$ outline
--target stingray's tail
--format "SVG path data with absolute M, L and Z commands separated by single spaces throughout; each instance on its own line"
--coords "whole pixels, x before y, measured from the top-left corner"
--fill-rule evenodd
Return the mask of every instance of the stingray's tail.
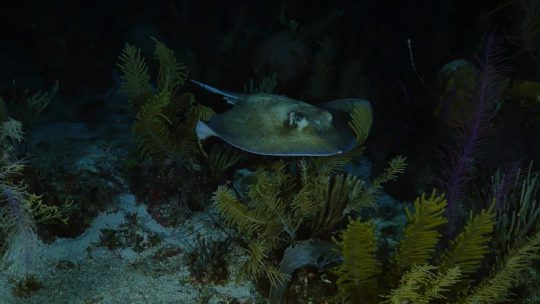
M 230 104 L 234 104 L 241 98 L 246 95 L 242 94 L 236 93 L 216 88 L 201 82 L 194 80 L 191 79 L 190 81 L 195 84 L 203 88 L 204 89 L 216 94 L 222 95 L 225 100 Z

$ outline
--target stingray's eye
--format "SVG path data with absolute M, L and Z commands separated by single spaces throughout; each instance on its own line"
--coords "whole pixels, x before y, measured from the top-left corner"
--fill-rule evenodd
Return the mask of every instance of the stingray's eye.
M 294 112 L 293 116 L 294 122 L 298 123 L 304 120 L 305 118 L 305 116 L 303 114 Z
M 295 112 L 290 112 L 289 115 L 289 125 L 292 126 L 296 125 L 300 123 L 305 120 L 305 115 L 301 113 Z

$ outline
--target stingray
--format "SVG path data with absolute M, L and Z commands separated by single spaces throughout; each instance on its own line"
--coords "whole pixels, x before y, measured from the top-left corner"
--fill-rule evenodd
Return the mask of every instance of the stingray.
M 199 141 L 212 136 L 217 136 L 229 144 L 242 150 L 255 154 L 277 156 L 328 156 L 344 153 L 349 151 L 359 144 L 353 131 L 348 124 L 354 106 L 367 107 L 372 114 L 370 102 L 363 99 L 342 99 L 330 101 L 316 106 L 284 96 L 264 93 L 250 94 L 241 94 L 215 88 L 200 82 L 192 80 L 192 82 L 211 92 L 221 95 L 233 106 L 225 112 L 213 115 L 208 122 L 198 121 L 196 131 Z

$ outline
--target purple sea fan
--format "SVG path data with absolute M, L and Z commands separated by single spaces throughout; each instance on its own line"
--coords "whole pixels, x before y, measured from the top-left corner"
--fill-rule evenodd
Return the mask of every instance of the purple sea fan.
M 31 213 L 26 205 L 27 200 L 25 191 L 19 186 L 0 181 L 0 199 L 7 205 L 0 209 L 0 229 L 3 233 L 7 243 L 7 247 L 3 256 L 1 266 L 8 268 L 10 273 L 17 276 L 22 276 L 28 273 L 36 258 L 38 240 L 36 232 L 35 223 Z
M 457 227 L 458 211 L 457 205 L 463 200 L 468 183 L 472 176 L 471 172 L 478 157 L 491 121 L 495 114 L 496 103 L 500 99 L 504 81 L 503 74 L 504 70 L 501 59 L 502 55 L 502 50 L 500 47 L 500 43 L 494 34 L 489 34 L 485 39 L 485 43 L 483 52 L 479 59 L 479 63 L 476 80 L 476 88 L 470 99 L 474 108 L 471 117 L 467 117 L 468 123 L 460 131 L 456 147 L 449 149 L 447 159 L 447 166 L 445 175 L 442 183 L 447 195 L 447 213 L 449 220 L 449 226 L 448 234 L 453 235 Z

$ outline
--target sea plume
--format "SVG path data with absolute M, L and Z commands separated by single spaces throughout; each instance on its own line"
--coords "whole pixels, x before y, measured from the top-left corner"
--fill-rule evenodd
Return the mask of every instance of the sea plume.
M 467 119 L 469 123 L 460 130 L 457 145 L 448 150 L 446 160 L 447 166 L 445 175 L 442 183 L 447 195 L 448 204 L 447 211 L 449 222 L 448 234 L 453 235 L 457 227 L 458 219 L 458 204 L 463 200 L 467 185 L 472 176 L 471 172 L 476 162 L 486 137 L 490 122 L 496 113 L 496 102 L 500 98 L 503 87 L 503 79 L 502 51 L 499 40 L 493 32 L 485 38 L 484 49 L 478 61 L 478 69 L 476 79 L 476 88 L 471 97 L 474 110 Z
M 24 162 L 15 157 L 16 145 L 22 141 L 24 136 L 21 123 L 13 119 L 9 119 L 0 123 L 0 237 L 5 243 L 4 247 L 0 250 L 3 254 L 1 261 L 2 266 L 6 267 L 10 273 L 17 275 L 22 275 L 26 274 L 35 260 L 36 248 L 38 241 L 35 224 L 35 219 L 32 213 L 30 195 L 27 190 L 25 185 L 14 181 L 16 176 L 20 175 L 24 167 Z
M 16 275 L 24 275 L 28 273 L 36 259 L 37 247 L 39 243 L 36 231 L 35 222 L 31 212 L 28 208 L 27 200 L 28 202 L 27 194 L 21 186 L 7 183 L 3 180 L 0 185 L 0 196 L 5 205 L 0 211 L 0 227 L 7 242 L 7 246 L 2 261 L 10 273 Z

